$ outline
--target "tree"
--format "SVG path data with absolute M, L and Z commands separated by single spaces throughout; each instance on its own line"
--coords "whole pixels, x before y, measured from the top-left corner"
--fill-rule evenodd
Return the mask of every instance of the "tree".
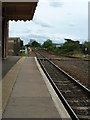
M 36 47 L 40 47 L 41 46 L 40 43 L 36 42 L 38 41 L 33 41 L 31 45 L 30 46 L 35 48 Z
M 65 39 L 66 41 L 60 49 L 61 51 L 61 53 L 68 54 L 72 54 L 76 51 L 78 51 L 79 53 L 80 49 L 80 45 L 79 41 L 74 41 L 70 39 Z
M 48 50 L 52 50 L 54 46 L 51 40 L 49 39 L 43 43 L 42 47 L 47 49 Z

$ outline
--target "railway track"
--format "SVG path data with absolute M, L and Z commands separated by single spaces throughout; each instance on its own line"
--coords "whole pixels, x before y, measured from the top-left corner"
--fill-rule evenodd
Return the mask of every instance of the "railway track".
M 53 62 L 46 58 L 42 55 L 38 53 L 36 53 L 36 55 L 40 64 L 41 65 L 43 69 L 50 81 L 55 90 L 65 107 L 68 112 L 73 120 L 90 120 L 90 90 L 88 89 L 72 77 L 69 75 L 64 71 L 56 65 Z
M 43 50 L 39 50 L 39 53 L 44 54 L 46 54 L 46 57 L 47 55 L 49 59 L 52 60 L 71 60 L 84 61 L 90 61 L 90 59 L 88 58 L 77 57 L 68 55 L 59 55 L 58 57 L 58 54 L 56 59 L 56 55 L 48 52 L 47 51 Z M 55 56 L 55 58 L 54 58 L 50 56 Z M 48 53 L 48 56 L 47 54 Z

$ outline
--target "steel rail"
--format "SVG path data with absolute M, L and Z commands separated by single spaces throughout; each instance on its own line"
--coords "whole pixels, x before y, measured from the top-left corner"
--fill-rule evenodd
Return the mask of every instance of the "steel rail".
M 65 75 L 72 80 L 81 88 L 83 88 L 83 90 L 85 90 L 88 94 L 89 96 L 90 94 L 90 90 L 79 82 L 74 78 L 67 73 L 62 69 L 55 64 L 51 61 L 47 59 L 50 63 L 54 66 Z
M 90 94 L 90 90 L 79 82 L 77 80 L 67 73 L 62 69 L 55 64 L 43 55 L 41 55 L 39 52 L 39 54 L 45 58 L 43 59 L 45 59 L 49 62 L 54 66 L 65 75 L 72 80 L 81 88 L 83 88 L 83 90 L 85 90 L 88 94 L 89 96 Z M 41 59 L 42 59 L 42 58 L 41 57 Z
M 62 102 L 69 114 L 72 119 L 73 120 L 79 120 L 79 119 L 73 110 L 68 103 L 65 98 L 60 91 L 56 85 L 53 81 L 49 74 L 48 73 L 44 66 L 41 62 L 39 58 L 38 59 L 38 60 L 43 70 L 47 76 L 47 77 L 50 81 L 50 82 L 52 85 L 58 96 Z
M 62 102 L 69 114 L 72 120 L 79 120 L 78 116 L 76 114 L 70 106 L 63 95 L 62 94 L 56 85 L 53 81 L 49 74 L 48 73 L 44 66 L 41 62 L 39 58 L 37 56 L 37 59 L 39 62 L 43 70 L 47 76 L 47 77 L 52 85 L 58 96 Z
M 43 58 L 39 58 L 37 54 L 36 55 L 38 60 L 41 65 L 42 68 L 50 81 L 50 82 L 55 90 L 58 96 L 61 100 L 63 104 L 68 112 L 72 119 L 79 120 L 78 116 L 76 114 L 71 107 L 65 98 L 56 85 L 53 80 L 50 76 L 46 69 L 42 63 L 41 61 L 42 59 L 45 60 L 45 59 L 56 68 L 61 72 L 68 78 L 71 78 L 69 79 L 74 81 L 72 82 L 74 82 L 82 89 L 83 87 L 83 91 L 84 89 L 89 96 L 90 94 L 90 90 L 84 86 L 76 80 L 62 69 L 60 68 L 55 64 L 47 58 L 45 58 L 45 56 L 40 54 L 39 52 L 38 55 L 39 53 Z

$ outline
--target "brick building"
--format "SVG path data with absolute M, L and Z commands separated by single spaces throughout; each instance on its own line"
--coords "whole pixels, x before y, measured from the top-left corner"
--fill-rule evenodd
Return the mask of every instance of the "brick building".
M 22 43 L 24 42 L 18 37 L 10 37 L 8 40 L 8 55 L 11 56 L 19 56 L 20 54 L 20 49 L 21 45 L 24 45 Z

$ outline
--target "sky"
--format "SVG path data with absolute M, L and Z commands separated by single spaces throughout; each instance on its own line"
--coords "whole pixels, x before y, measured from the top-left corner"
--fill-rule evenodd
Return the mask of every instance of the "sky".
M 88 40 L 88 0 L 39 0 L 39 2 L 35 11 L 34 15 L 33 20 L 24 22 L 25 21 L 17 21 L 19 22 L 11 21 L 9 23 L 9 37 L 20 37 L 24 42 L 24 44 L 26 44 L 31 40 L 29 39 L 33 39 L 37 41 L 42 44 L 42 43 L 48 39 L 50 39 L 55 43 L 64 43 L 64 39 L 66 38 L 68 39 L 79 40 L 81 43 L 87 40 Z

